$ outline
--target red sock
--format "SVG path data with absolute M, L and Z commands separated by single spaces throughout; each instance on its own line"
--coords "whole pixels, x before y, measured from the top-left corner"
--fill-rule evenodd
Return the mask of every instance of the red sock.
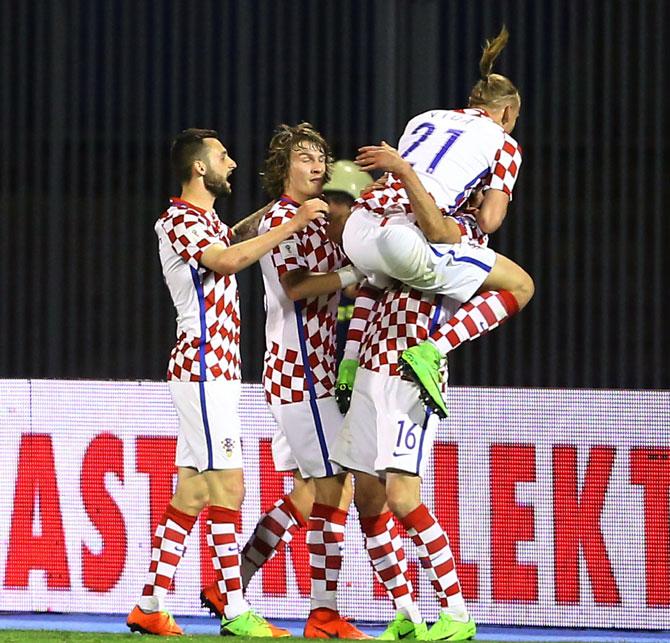
M 508 291 L 502 290 L 500 291 L 488 291 L 475 296 L 469 301 L 461 306 L 451 318 L 441 327 L 434 331 L 430 338 L 443 356 L 464 342 L 473 340 L 494 329 L 519 311 L 519 307 L 515 297 Z
M 210 506 L 208 511 L 207 532 L 207 541 L 210 551 L 219 589 L 223 599 L 225 618 L 231 619 L 249 610 L 250 608 L 243 595 L 240 566 L 240 555 L 236 535 L 236 525 L 239 519 L 239 511 L 237 511 L 219 506 Z
M 342 551 L 347 512 L 336 507 L 314 503 L 308 523 L 308 529 L 306 539 L 310 562 L 311 578 L 311 609 L 323 607 L 337 610 L 336 592 L 342 560 Z
M 159 522 L 153 537 L 150 567 L 143 590 L 142 596 L 155 596 L 161 601 L 165 597 L 172 582 L 178 565 L 186 551 L 185 541 L 197 518 L 181 511 L 169 504 Z
M 400 520 L 416 546 L 422 566 L 426 571 L 442 608 L 450 608 L 457 612 L 467 613 L 448 540 L 446 535 L 435 518 L 425 505 L 421 504 L 417 508 Z
M 243 586 L 246 588 L 254 573 L 278 551 L 291 541 L 295 532 L 308 524 L 287 495 L 277 500 L 273 507 L 261 516 L 253 533 L 244 547 L 242 554 L 242 572 Z
M 369 517 L 360 517 L 360 524 L 365 540 L 365 545 L 372 565 L 377 577 L 384 586 L 396 609 L 399 610 L 414 603 L 413 587 L 411 582 L 407 576 L 408 568 L 402 543 L 399 533 L 391 512 L 380 515 Z

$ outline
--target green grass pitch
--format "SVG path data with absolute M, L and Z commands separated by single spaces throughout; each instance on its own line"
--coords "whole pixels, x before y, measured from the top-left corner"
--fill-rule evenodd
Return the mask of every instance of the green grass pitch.
M 160 641 L 176 640 L 174 637 L 165 637 L 147 636 L 141 637 L 137 634 L 72 632 L 66 631 L 22 630 L 0 630 L 0 643 L 113 643 L 119 641 L 133 641 L 137 643 L 151 643 Z M 194 643 L 220 643 L 225 640 L 231 643 L 258 643 L 258 639 L 231 637 L 224 638 L 216 635 L 198 635 L 186 635 L 176 639 L 181 641 L 190 640 Z M 305 643 L 308 639 L 294 637 L 290 640 L 299 643 Z M 486 639 L 486 643 L 502 643 Z M 504 643 L 515 643 L 507 638 Z M 523 643 L 533 643 L 525 638 Z M 542 638 L 537 638 L 538 643 L 542 643 Z M 572 643 L 569 641 L 562 641 L 562 643 Z

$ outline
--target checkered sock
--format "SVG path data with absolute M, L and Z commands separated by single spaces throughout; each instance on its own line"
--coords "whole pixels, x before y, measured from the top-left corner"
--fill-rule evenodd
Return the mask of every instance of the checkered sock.
M 345 348 L 343 354 L 343 359 L 354 359 L 358 360 L 361 345 L 371 311 L 376 302 L 379 291 L 366 286 L 359 289 L 355 300 L 353 313 L 347 331 Z
M 360 517 L 360 525 L 365 538 L 365 545 L 376 576 L 384 586 L 396 609 L 416 623 L 421 622 L 421 616 L 414 600 L 412 583 L 407 576 L 408 567 L 399 533 L 391 511 L 377 516 L 365 517 Z
M 144 611 L 158 611 L 164 609 L 164 600 L 171 584 L 178 565 L 185 552 L 185 541 L 197 518 L 180 511 L 169 503 L 156 528 L 152 543 L 151 561 L 139 605 Z
M 323 607 L 337 610 L 336 590 L 342 561 L 342 550 L 347 512 L 335 507 L 314 503 L 308 523 L 306 541 L 309 554 L 311 574 L 311 610 Z
M 207 531 L 207 541 L 216 575 L 218 587 L 223 599 L 225 618 L 231 619 L 251 609 L 243 596 L 240 566 L 240 555 L 236 535 L 236 525 L 240 512 L 219 506 L 210 506 L 208 510 Z
M 451 318 L 446 323 L 431 334 L 430 339 L 443 356 L 464 342 L 473 340 L 494 329 L 519 311 L 519 307 L 515 297 L 508 291 L 502 290 L 498 291 L 488 291 L 475 296 L 469 301 L 461 306 Z
M 422 566 L 426 571 L 437 596 L 438 600 L 443 611 L 447 611 L 457 617 L 467 616 L 467 611 L 456 572 L 455 565 L 447 537 L 439 524 L 423 503 L 400 520 L 416 546 Z
M 271 509 L 262 515 L 242 552 L 242 561 L 241 568 L 243 589 L 246 589 L 253 575 L 278 551 L 291 541 L 295 532 L 307 524 L 303 517 L 293 503 L 288 495 L 278 500 Z

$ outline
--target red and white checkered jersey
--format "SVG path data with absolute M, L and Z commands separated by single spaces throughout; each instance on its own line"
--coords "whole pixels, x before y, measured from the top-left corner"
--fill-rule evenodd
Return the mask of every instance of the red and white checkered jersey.
M 477 222 L 474 211 L 464 208 L 450 216 L 457 222 L 461 233 L 461 241 L 471 243 L 485 247 L 488 247 L 489 235 L 482 231 Z
M 398 143 L 398 149 L 403 157 L 410 161 L 421 182 L 445 214 L 453 214 L 462 206 L 472 192 L 479 187 L 498 189 L 512 197 L 512 191 L 517 178 L 522 159 L 520 145 L 481 109 L 469 108 L 457 110 L 433 110 L 416 116 L 409 121 Z M 397 179 L 391 175 L 384 189 L 374 190 L 358 199 L 357 204 L 384 217 L 407 216 L 410 220 L 415 221 L 405 189 Z
M 239 345 L 240 329 L 239 298 L 235 275 L 224 276 L 206 268 L 199 263 L 205 249 L 214 244 L 231 245 L 232 232 L 218 217 L 214 210 L 206 211 L 177 198 L 171 198 L 169 207 L 156 222 L 155 229 L 159 243 L 159 253 L 164 277 L 177 312 L 177 342 L 170 356 L 167 379 L 183 381 L 206 381 L 219 378 L 231 380 L 240 378 L 240 362 Z
M 404 285 L 386 290 L 372 306 L 367 316 L 367 323 L 362 335 L 359 363 L 360 367 L 390 376 L 396 376 L 400 374 L 398 369 L 399 357 L 403 351 L 427 339 L 434 330 L 451 318 L 461 304 L 444 296 L 425 293 Z M 363 288 L 359 296 L 363 300 L 362 309 L 368 308 L 369 304 L 365 300 L 367 294 Z M 355 308 L 354 317 L 358 314 Z
M 312 272 L 331 272 L 343 266 L 346 261 L 341 248 L 328 239 L 324 220 L 311 221 L 306 228 L 285 240 L 260 260 L 266 296 L 266 351 L 264 359 L 265 366 L 263 379 L 267 402 L 271 404 L 294 403 L 333 395 L 336 376 L 336 328 L 339 291 L 318 297 L 294 302 L 285 294 L 279 278 L 291 270 L 306 269 Z M 269 210 L 259 225 L 259 234 L 284 223 L 293 217 L 300 204 L 283 195 L 280 200 Z

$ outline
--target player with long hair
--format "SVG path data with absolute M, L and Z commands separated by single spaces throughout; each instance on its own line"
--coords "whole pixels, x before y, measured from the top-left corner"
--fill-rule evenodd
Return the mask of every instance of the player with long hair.
M 521 162 L 521 148 L 511 135 L 520 112 L 521 102 L 518 90 L 508 78 L 492 72 L 494 62 L 508 41 L 508 33 L 504 26 L 498 36 L 486 44 L 480 62 L 480 79 L 471 90 L 468 108 L 448 110 L 434 109 L 416 116 L 408 122 L 396 150 L 386 144 L 362 147 L 356 163 L 364 170 L 382 169 L 390 172 L 384 184 L 363 195 L 356 203 L 344 229 L 343 240 L 344 250 L 356 267 L 365 273 L 371 285 L 385 289 L 394 279 L 424 292 L 445 295 L 463 304 L 451 319 L 432 333 L 428 340 L 406 350 L 401 357 L 404 369 L 419 385 L 425 400 L 440 416 L 446 416 L 446 406 L 440 390 L 440 369 L 444 357 L 463 342 L 475 339 L 496 327 L 523 308 L 532 298 L 534 287 L 531 277 L 517 264 L 486 247 L 488 234 L 498 229 L 505 218 Z M 458 212 L 471 194 L 480 188 L 484 193 L 476 217 Z M 353 383 L 351 355 L 341 365 L 338 386 Z

